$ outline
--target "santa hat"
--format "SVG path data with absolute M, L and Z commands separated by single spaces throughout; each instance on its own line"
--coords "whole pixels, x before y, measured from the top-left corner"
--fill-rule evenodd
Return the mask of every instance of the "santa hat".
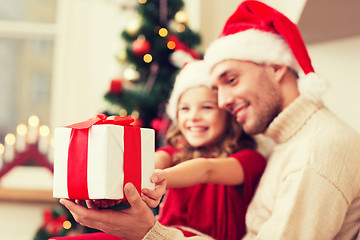
M 205 64 L 203 60 L 194 60 L 194 61 L 187 63 L 181 70 L 177 76 L 175 80 L 174 86 L 167 106 L 167 113 L 172 121 L 176 121 L 177 107 L 179 99 L 184 92 L 189 89 L 195 87 L 201 86 L 205 86 L 211 88 L 211 85 L 209 79 L 208 68 Z
M 220 36 L 212 43 L 206 51 L 204 59 L 211 69 L 217 63 L 227 59 L 233 59 L 250 61 L 261 64 L 273 64 L 286 65 L 296 71 L 299 76 L 298 82 L 299 90 L 302 95 L 315 102 L 319 102 L 326 89 L 326 82 L 315 73 L 310 58 L 298 27 L 285 16 L 276 10 L 260 2 L 250 0 L 242 2 L 234 13 L 230 17 L 227 21 Z

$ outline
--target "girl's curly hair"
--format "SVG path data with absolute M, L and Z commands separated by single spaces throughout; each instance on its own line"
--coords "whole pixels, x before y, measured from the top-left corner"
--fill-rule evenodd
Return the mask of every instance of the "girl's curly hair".
M 226 126 L 230 126 L 226 130 L 212 145 L 199 147 L 192 147 L 187 141 L 181 132 L 177 125 L 172 125 L 166 135 L 166 143 L 174 148 L 179 150 L 173 157 L 174 162 L 172 163 L 175 165 L 181 162 L 191 159 L 202 157 L 226 157 L 242 149 L 255 149 L 257 145 L 255 140 L 249 135 L 244 132 L 240 124 L 236 122 L 235 117 L 228 112 L 226 112 Z

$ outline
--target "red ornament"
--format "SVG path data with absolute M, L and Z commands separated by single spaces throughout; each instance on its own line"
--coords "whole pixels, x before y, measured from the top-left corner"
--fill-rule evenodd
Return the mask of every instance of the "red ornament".
M 161 131 L 159 130 L 167 131 L 170 126 L 171 122 L 166 119 L 158 118 L 156 118 L 152 120 L 150 124 L 152 128 L 156 131 Z
M 115 79 L 111 80 L 111 83 L 109 92 L 113 94 L 118 94 L 122 92 L 123 88 L 123 81 L 120 79 Z
M 135 54 L 139 56 L 141 56 L 145 54 L 150 51 L 151 45 L 149 41 L 148 41 L 144 38 L 137 38 L 132 44 L 132 49 Z

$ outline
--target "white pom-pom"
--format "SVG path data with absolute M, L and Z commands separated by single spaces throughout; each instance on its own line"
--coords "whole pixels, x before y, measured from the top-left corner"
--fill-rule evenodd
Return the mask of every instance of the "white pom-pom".
M 317 103 L 322 101 L 322 98 L 328 87 L 328 85 L 326 81 L 322 78 L 316 74 L 312 72 L 313 73 L 308 73 L 307 75 L 303 76 L 298 79 L 298 84 L 299 90 L 301 95 L 314 102 Z
M 182 50 L 178 50 L 176 51 L 170 55 L 170 62 L 175 66 L 179 68 L 182 68 L 186 62 L 189 62 L 194 60 L 194 58 L 188 53 Z

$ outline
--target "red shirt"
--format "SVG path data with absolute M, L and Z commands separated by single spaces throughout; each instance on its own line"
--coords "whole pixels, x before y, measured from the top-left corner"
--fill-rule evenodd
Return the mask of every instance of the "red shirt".
M 186 226 L 211 236 L 218 240 L 239 240 L 245 233 L 245 217 L 246 211 L 265 166 L 266 162 L 264 157 L 259 153 L 253 150 L 245 149 L 228 156 L 237 159 L 244 169 L 244 183 L 236 186 L 217 184 L 199 184 L 189 187 L 168 189 L 164 199 L 160 206 L 159 222 L 166 226 Z M 169 146 L 165 146 L 156 151 L 164 151 L 171 155 L 177 150 Z M 183 231 L 186 236 L 190 235 L 187 231 Z

